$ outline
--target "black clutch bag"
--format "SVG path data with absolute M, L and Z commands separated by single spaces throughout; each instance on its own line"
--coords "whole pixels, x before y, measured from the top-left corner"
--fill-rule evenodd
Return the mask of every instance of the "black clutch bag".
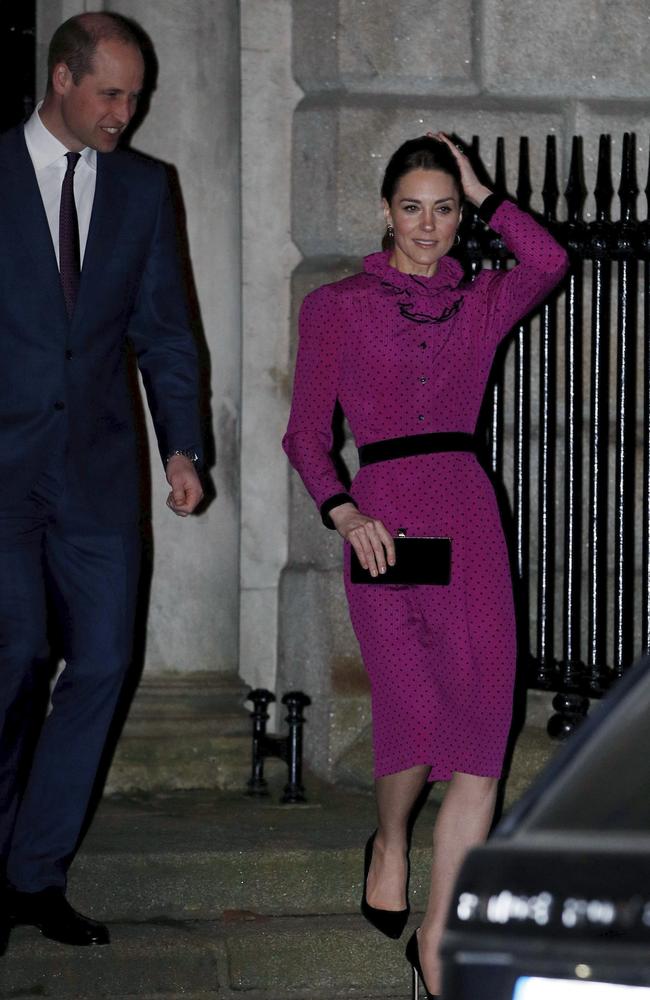
M 394 566 L 387 565 L 386 572 L 375 577 L 371 576 L 370 572 L 362 567 L 354 549 L 351 550 L 351 582 L 363 584 L 394 585 L 449 585 L 451 571 L 451 539 L 447 537 L 415 537 L 399 536 L 394 539 L 396 555 L 396 562 Z

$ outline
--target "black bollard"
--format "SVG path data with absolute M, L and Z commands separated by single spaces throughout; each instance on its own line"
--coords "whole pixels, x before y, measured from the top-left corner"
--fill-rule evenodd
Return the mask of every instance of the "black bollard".
M 311 702 L 309 697 L 301 692 L 289 692 L 282 699 L 282 703 L 287 706 L 288 712 L 286 720 L 289 728 L 288 737 L 271 736 L 266 733 L 266 725 L 269 718 L 268 705 L 276 701 L 275 697 L 269 690 L 257 689 L 249 693 L 246 699 L 254 704 L 251 716 L 253 723 L 252 752 L 252 773 L 247 785 L 247 794 L 254 796 L 268 796 L 268 787 L 264 775 L 264 762 L 267 757 L 276 757 L 288 764 L 288 779 L 280 802 L 288 804 L 298 803 L 306 801 L 302 779 L 302 757 L 304 716 L 303 711 Z
M 268 738 L 266 732 L 266 725 L 269 718 L 268 705 L 276 701 L 275 697 L 270 691 L 263 689 L 255 689 L 249 693 L 246 700 L 253 702 L 253 710 L 251 716 L 253 723 L 252 748 L 252 770 L 251 777 L 247 784 L 248 794 L 255 796 L 264 796 L 268 795 L 267 783 L 264 777 L 264 761 L 266 756 L 265 747 Z
M 288 708 L 287 722 L 289 727 L 288 744 L 288 760 L 289 776 L 281 801 L 288 804 L 306 801 L 302 781 L 302 751 L 304 718 L 303 711 L 311 702 L 309 697 L 301 692 L 297 691 L 285 694 L 281 701 Z

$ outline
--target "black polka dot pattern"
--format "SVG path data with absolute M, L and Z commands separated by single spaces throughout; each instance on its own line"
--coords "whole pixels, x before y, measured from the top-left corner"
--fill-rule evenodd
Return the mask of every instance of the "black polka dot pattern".
M 430 780 L 449 779 L 454 771 L 499 777 L 510 721 L 516 650 L 514 614 L 507 552 L 496 501 L 488 478 L 473 454 L 445 453 L 387 461 L 362 467 L 349 490 L 361 511 L 381 519 L 392 534 L 405 527 L 410 535 L 440 535 L 452 538 L 452 575 L 449 587 L 397 587 L 352 585 L 349 581 L 349 546 L 345 546 L 345 581 L 352 622 L 371 681 L 375 777 L 430 764 Z M 282 445 L 318 506 L 344 490 L 331 460 L 333 408 L 339 399 L 358 445 L 413 434 L 448 431 L 474 432 L 496 347 L 512 326 L 548 294 L 566 271 L 567 256 L 544 228 L 510 202 L 503 202 L 490 220 L 519 261 L 511 271 L 484 271 L 471 283 L 464 283 L 460 264 L 445 256 L 431 279 L 401 273 L 388 264 L 390 253 L 373 254 L 364 260 L 364 272 L 316 290 L 304 300 L 300 318 L 300 339 L 290 420 Z

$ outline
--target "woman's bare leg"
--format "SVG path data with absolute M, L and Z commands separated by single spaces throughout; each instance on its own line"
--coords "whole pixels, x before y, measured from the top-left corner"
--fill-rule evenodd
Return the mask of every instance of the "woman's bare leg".
M 426 985 L 434 994 L 440 992 L 440 967 L 438 951 L 455 881 L 468 849 L 486 840 L 493 818 L 498 783 L 496 779 L 455 772 L 438 813 L 433 833 L 433 859 L 430 895 L 426 911 L 418 934 L 419 954 Z
M 431 767 L 423 765 L 377 779 L 375 784 L 378 818 L 378 827 L 374 845 L 372 862 L 367 881 L 367 900 L 371 906 L 388 910 L 400 910 L 406 907 L 405 888 L 407 869 L 407 835 L 408 821 L 414 805 L 427 779 Z

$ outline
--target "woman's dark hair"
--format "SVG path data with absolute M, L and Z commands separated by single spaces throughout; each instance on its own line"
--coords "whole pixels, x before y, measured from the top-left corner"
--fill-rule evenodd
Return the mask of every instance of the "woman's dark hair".
M 453 153 L 444 142 L 427 136 L 423 136 L 408 141 L 398 148 L 392 156 L 386 168 L 381 188 L 381 195 L 390 204 L 400 179 L 414 169 L 438 170 L 451 176 L 456 183 L 461 201 L 463 196 L 460 171 Z

